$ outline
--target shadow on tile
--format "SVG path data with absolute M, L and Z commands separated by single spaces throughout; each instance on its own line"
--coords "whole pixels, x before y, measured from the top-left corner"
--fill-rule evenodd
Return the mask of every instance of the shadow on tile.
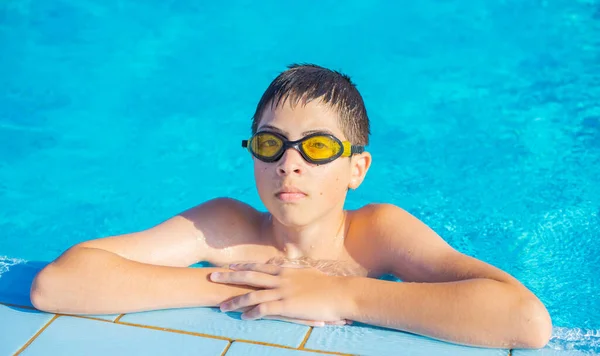
M 49 317 L 56 315 L 52 313 L 48 313 L 34 309 L 26 308 L 22 308 L 18 306 L 8 305 L 4 304 L 0 304 L 0 306 L 6 310 L 11 310 L 19 313 L 22 315 L 36 315 L 43 314 L 51 316 Z

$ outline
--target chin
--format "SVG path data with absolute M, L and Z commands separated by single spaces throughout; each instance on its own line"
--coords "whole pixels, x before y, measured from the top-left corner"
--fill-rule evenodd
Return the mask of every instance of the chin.
M 311 219 L 309 214 L 307 214 L 307 209 L 303 207 L 293 204 L 285 203 L 277 201 L 272 203 L 268 208 L 269 212 L 272 214 L 273 218 L 285 226 L 293 227 L 294 226 L 301 226 L 305 225 L 309 223 Z M 315 212 L 312 209 L 311 212 Z

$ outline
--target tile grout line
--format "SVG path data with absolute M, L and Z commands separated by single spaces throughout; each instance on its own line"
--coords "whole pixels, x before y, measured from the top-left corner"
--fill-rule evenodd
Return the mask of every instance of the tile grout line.
M 298 348 L 298 350 L 300 350 L 310 352 L 326 353 L 336 355 L 348 355 L 346 354 L 340 353 L 332 351 L 319 350 L 315 349 L 306 349 L 305 346 L 314 328 L 315 327 L 309 327 L 309 329 L 306 334 L 304 339 Z
M 90 320 L 97 321 L 105 322 L 110 323 L 114 323 L 114 321 L 109 319 L 105 319 L 86 315 L 66 314 L 60 314 L 60 313 L 57 315 L 72 317 L 77 318 Z
M 16 356 L 23 352 L 43 331 L 55 320 L 60 316 L 55 314 L 52 318 L 51 320 L 50 320 L 35 334 L 13 355 Z
M 0 305 L 3 305 L 25 309 L 39 311 L 40 313 L 47 314 L 52 314 L 60 316 L 65 316 L 81 318 L 92 320 L 102 321 L 107 322 L 114 322 L 111 320 L 105 319 L 97 317 L 87 315 L 67 314 L 48 312 L 40 310 L 34 307 L 15 304 L 8 303 L 4 303 L 0 302 Z M 117 320 L 123 315 L 119 315 L 119 317 L 115 320 Z
M 225 337 L 195 332 L 180 330 L 161 327 L 133 323 L 120 321 L 113 323 L 123 325 L 129 326 L 149 329 L 167 332 L 177 333 L 189 335 L 209 338 L 222 340 L 229 341 L 233 341 L 233 339 Z
M 313 330 L 313 327 L 309 327 L 309 329 L 306 334 L 303 340 L 298 348 L 299 349 L 304 349 L 304 347 L 310 336 Z
M 300 350 L 308 352 L 323 353 L 335 355 L 351 355 L 333 351 L 309 349 L 304 348 L 305 345 L 312 331 L 313 327 L 310 328 L 300 346 L 296 348 L 284 345 L 267 343 L 258 341 L 241 339 L 233 339 L 225 337 L 200 333 L 152 326 L 119 321 L 121 318 L 127 314 L 120 314 L 114 321 L 85 315 L 51 313 L 39 311 L 43 313 L 54 314 L 54 317 L 25 345 L 13 356 L 16 356 L 26 348 L 33 340 L 40 333 L 53 321 L 60 316 L 66 316 L 104 322 L 113 323 L 129 326 L 144 328 L 161 331 L 177 333 L 195 336 L 228 341 L 229 343 L 226 352 L 234 341 L 267 346 L 295 350 Z M 32 310 L 39 310 L 34 307 L 16 304 L 0 302 L 0 304 Z
M 288 346 L 276 344 L 272 344 L 256 341 L 241 339 L 235 339 L 232 341 L 239 342 L 253 344 L 264 346 L 280 348 L 284 349 L 300 351 L 316 353 L 322 353 L 341 356 L 348 356 L 349 354 L 340 353 L 340 352 L 320 350 L 306 349 L 299 349 Z
M 102 321 L 107 322 L 114 322 L 111 320 L 87 315 L 69 314 L 64 314 L 60 313 L 48 312 L 41 310 L 38 309 L 34 307 L 16 304 L 0 302 L 0 305 L 4 305 L 12 307 L 16 307 L 18 308 L 38 311 L 43 314 L 52 314 L 60 316 L 65 316 L 81 318 L 92 320 Z M 120 319 L 120 317 L 124 315 L 125 314 L 119 315 L 116 320 Z
M 330 351 L 315 349 L 297 349 L 295 350 L 306 352 L 317 353 L 333 355 L 338 356 L 355 356 L 358 354 L 350 354 L 339 352 L 334 351 Z
M 208 338 L 228 341 L 232 343 L 235 342 L 240 342 L 260 345 L 293 350 L 299 350 L 296 348 L 284 345 L 268 343 L 258 341 L 242 339 L 235 339 L 219 336 L 194 332 L 173 329 L 161 327 L 139 324 L 132 323 L 128 322 L 119 321 L 117 324 L 143 328 L 167 332 L 177 333 Z M 302 351 L 313 352 L 318 352 L 336 355 L 348 355 L 342 353 L 322 350 L 302 349 Z
M 88 319 L 93 320 L 112 322 L 116 322 L 120 320 L 125 314 L 119 314 L 117 318 L 114 320 L 105 319 L 97 317 L 87 315 L 69 314 L 55 313 L 43 311 L 31 306 L 16 304 L 10 303 L 0 302 L 0 305 L 4 305 L 8 306 L 21 308 L 23 309 L 34 310 L 38 311 L 41 313 L 58 315 L 63 316 L 68 316 Z
M 230 341 L 220 356 L 225 356 L 228 351 L 232 345 L 234 341 Z

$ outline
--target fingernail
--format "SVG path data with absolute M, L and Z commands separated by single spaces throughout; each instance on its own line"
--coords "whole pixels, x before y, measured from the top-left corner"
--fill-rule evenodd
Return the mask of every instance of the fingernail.
M 210 278 L 211 276 L 211 280 L 215 281 L 219 279 L 221 276 L 222 275 L 218 272 L 213 272 L 212 274 L 211 272 Z
M 237 268 L 239 265 L 237 264 L 230 264 L 229 267 L 233 269 Z
M 244 313 L 242 313 L 241 316 L 240 316 L 242 320 L 254 320 L 254 317 L 251 315 Z

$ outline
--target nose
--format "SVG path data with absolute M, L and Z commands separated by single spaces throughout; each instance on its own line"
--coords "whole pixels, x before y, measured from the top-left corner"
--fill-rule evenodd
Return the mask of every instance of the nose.
M 304 171 L 304 160 L 300 153 L 296 149 L 292 148 L 288 148 L 278 162 L 277 169 L 277 173 L 281 176 L 285 176 L 291 174 L 302 174 Z

